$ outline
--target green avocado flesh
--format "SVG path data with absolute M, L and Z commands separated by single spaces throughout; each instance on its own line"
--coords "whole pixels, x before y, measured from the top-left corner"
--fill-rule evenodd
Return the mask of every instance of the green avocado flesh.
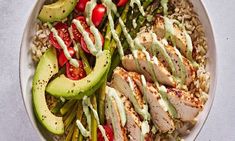
M 84 95 L 89 96 L 93 94 L 102 84 L 105 80 L 108 71 L 111 63 L 111 57 L 109 51 L 106 50 L 102 52 L 96 57 L 96 63 L 94 68 L 91 73 L 84 78 L 79 80 L 71 80 L 64 76 L 66 75 L 61 75 L 49 83 L 45 91 L 52 95 L 58 97 L 63 97 L 67 99 L 81 99 Z
M 73 10 L 77 3 L 77 0 L 58 0 L 58 1 L 52 4 L 46 5 L 43 6 L 40 12 L 38 17 L 41 21 L 46 22 L 51 22 L 60 21 L 66 18 Z
M 52 114 L 48 108 L 46 101 L 45 94 L 45 90 L 48 83 L 51 77 L 58 72 L 58 65 L 57 61 L 56 52 L 54 48 L 49 48 L 46 52 L 41 58 L 39 63 L 36 69 L 35 74 L 33 80 L 32 95 L 33 93 L 33 102 L 34 110 L 38 119 L 45 128 L 52 133 L 57 134 L 63 134 L 64 132 L 64 124 L 62 118 L 63 117 L 58 117 Z

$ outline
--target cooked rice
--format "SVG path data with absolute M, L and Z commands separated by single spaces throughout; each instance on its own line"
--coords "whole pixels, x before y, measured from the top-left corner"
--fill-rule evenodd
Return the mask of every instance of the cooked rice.
M 197 71 L 195 80 L 193 84 L 191 85 L 190 90 L 192 94 L 193 94 L 205 103 L 207 101 L 208 97 L 209 88 L 210 82 L 209 84 L 210 74 L 205 70 L 206 68 L 207 60 L 206 56 L 207 50 L 208 48 L 204 31 L 203 27 L 199 19 L 198 15 L 194 12 L 193 7 L 193 5 L 187 0 L 171 0 L 171 4 L 172 2 L 175 7 L 175 11 L 168 17 L 175 19 L 179 20 L 179 21 L 184 23 L 187 31 L 191 37 L 192 38 L 193 46 L 196 53 L 195 58 L 195 59 L 199 65 L 199 67 Z
M 194 82 L 190 85 L 189 91 L 191 92 L 192 96 L 195 96 L 205 103 L 207 101 L 210 84 L 210 76 L 209 72 L 206 71 L 207 60 L 206 55 L 208 47 L 207 44 L 203 27 L 200 21 L 199 20 L 198 15 L 194 12 L 193 7 L 193 5 L 187 0 L 170 0 L 170 2 L 174 5 L 175 9 L 169 16 L 169 18 L 171 18 L 176 19 L 185 24 L 186 29 L 190 36 L 191 36 L 195 53 L 194 52 L 194 57 L 196 61 L 199 65 L 199 67 L 196 73 L 196 77 Z M 39 22 L 36 28 L 36 34 L 34 38 L 33 39 L 33 44 L 31 48 L 33 62 L 37 63 L 42 55 L 47 49 L 51 47 L 51 46 L 48 39 L 50 32 L 49 28 L 47 24 L 43 24 Z M 157 135 L 155 140 L 158 141 L 176 139 L 180 133 L 187 133 L 186 134 L 190 132 L 189 130 L 195 123 L 196 122 L 191 123 L 187 123 L 179 122 L 177 131 L 176 131 L 171 135 L 166 135 L 163 139 L 161 136 Z M 56 139 L 57 141 L 61 137 L 55 136 L 53 137 L 58 139 Z
M 47 23 L 43 24 L 40 22 L 39 21 L 36 27 L 36 32 L 34 37 L 33 37 L 31 49 L 32 57 L 33 61 L 36 63 L 38 62 L 40 58 L 47 49 L 51 47 L 51 43 L 50 45 L 49 41 L 48 37 L 49 38 L 50 31 Z

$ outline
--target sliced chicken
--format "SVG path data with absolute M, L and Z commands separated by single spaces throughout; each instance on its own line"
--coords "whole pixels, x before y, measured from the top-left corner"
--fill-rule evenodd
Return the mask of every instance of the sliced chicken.
M 121 120 L 118 108 L 114 98 L 108 96 L 107 92 L 106 95 L 106 103 L 105 101 L 106 106 L 105 110 L 106 118 L 108 124 L 112 125 L 112 126 L 114 130 L 114 140 L 117 141 L 128 141 L 126 134 L 127 134 L 126 130 L 123 126 L 122 128 Z
M 143 31 L 145 32 L 141 32 L 137 35 L 136 40 L 138 40 L 139 43 L 145 47 L 150 49 L 153 42 L 153 39 L 151 33 L 149 32 Z
M 124 103 L 125 107 L 125 109 L 127 117 L 127 122 L 126 127 L 128 134 L 129 132 L 128 139 L 131 141 L 141 141 L 141 122 L 138 115 L 137 114 L 133 108 L 130 102 L 124 95 L 122 98 L 122 99 Z
M 143 100 L 142 94 L 135 83 L 128 81 L 132 81 L 130 77 L 128 76 L 128 72 L 122 68 L 118 67 L 114 70 L 113 77 L 113 78 L 111 82 L 111 86 L 123 94 L 131 101 L 136 111 L 140 114 L 138 110 L 144 108 L 144 104 L 145 104 Z M 146 116 L 143 112 L 141 116 L 144 118 Z M 137 101 L 135 102 L 137 103 L 133 103 L 133 102 Z M 133 97 L 134 95 L 134 99 Z
M 168 45 L 166 46 L 165 47 L 166 51 L 167 51 L 169 56 L 171 57 L 177 72 L 181 79 L 181 80 L 185 79 L 184 85 L 185 83 L 187 86 L 194 80 L 195 76 L 195 70 L 191 63 L 190 64 L 189 60 L 184 57 L 178 53 L 177 54 L 177 49 L 169 45 Z M 183 76 L 180 75 L 182 74 Z
M 135 59 L 132 54 L 127 55 L 122 58 L 122 64 L 126 70 L 127 69 L 129 71 L 133 71 L 144 74 L 144 75 L 148 81 L 154 81 L 154 77 L 156 77 L 157 81 L 163 84 L 174 87 L 176 86 L 176 84 L 172 76 L 171 75 L 163 65 L 161 62 L 154 62 L 153 58 L 149 58 L 152 59 L 149 61 L 147 60 L 146 55 L 145 53 L 141 51 L 137 51 L 137 58 Z M 138 65 L 136 62 L 137 59 Z
M 115 141 L 117 140 L 124 141 L 128 140 L 129 141 L 141 141 L 142 135 L 141 126 L 141 122 L 140 118 L 133 108 L 131 103 L 130 102 L 127 97 L 126 97 L 122 94 L 116 90 L 116 91 L 118 95 L 121 99 L 124 104 L 125 111 L 126 115 L 126 123 L 124 128 L 122 128 L 122 130 L 119 128 L 118 129 L 116 133 L 115 131 Z M 116 115 L 117 119 L 120 119 L 120 114 L 118 113 L 117 104 L 114 99 L 112 99 L 113 101 L 111 107 L 113 111 L 117 114 L 113 114 L 112 117 L 107 117 L 108 114 L 111 113 L 106 110 L 106 117 L 108 122 L 112 119 L 110 118 L 115 118 Z M 149 138 L 150 136 L 151 135 L 147 134 L 143 137 L 145 138 Z M 121 127 L 120 122 L 118 123 L 120 124 L 116 124 L 116 128 L 117 127 Z M 109 107 L 105 108 L 108 109 L 108 108 Z M 125 134 L 125 135 L 122 134 L 126 133 Z M 114 126 L 113 128 L 115 128 Z
M 172 37 L 175 42 L 177 47 L 184 56 L 186 56 L 187 52 L 187 46 L 186 37 L 183 31 L 179 28 L 177 24 L 173 23 L 174 33 L 172 36 Z M 165 24 L 164 18 L 160 16 L 159 15 L 156 19 L 153 29 L 155 33 L 156 33 L 158 38 L 164 38 L 166 33 Z M 168 20 L 170 20 L 169 18 Z M 170 22 L 172 22 L 171 20 Z
M 173 104 L 177 111 L 179 119 L 181 119 L 183 121 L 191 121 L 195 119 L 195 118 L 202 109 L 203 107 L 203 105 L 197 98 L 190 96 L 191 95 L 187 92 L 173 88 L 169 88 L 167 89 L 168 97 L 169 101 Z
M 164 107 L 161 102 L 163 102 L 160 100 L 162 100 L 157 90 L 149 83 L 148 82 L 145 88 L 142 83 L 141 77 L 138 73 L 132 72 L 127 73 L 129 74 L 136 83 L 141 91 L 141 92 L 146 94 L 147 101 L 150 107 L 150 110 L 151 118 L 155 126 L 157 126 L 159 130 L 163 133 L 170 132 L 174 130 L 175 128 L 174 122 L 173 121 L 169 115 L 166 109 L 164 109 Z
M 179 75 L 181 75 L 180 72 L 183 71 L 185 71 L 181 73 L 187 75 L 185 76 L 180 76 L 181 79 L 185 79 L 185 84 L 188 85 L 194 80 L 195 76 L 195 70 L 190 61 L 182 55 L 180 55 L 179 50 L 175 48 L 167 44 L 166 40 L 162 40 L 158 42 L 165 46 L 164 47 L 164 48 L 171 59 L 176 71 Z M 137 36 L 139 37 L 137 37 L 141 44 L 143 44 L 149 52 L 156 52 L 156 49 L 152 48 L 151 45 L 153 41 L 153 38 L 150 32 L 145 32 L 147 33 L 142 33 Z M 157 53 L 156 55 L 160 62 L 162 62 L 164 67 L 168 68 L 168 70 L 172 70 L 171 69 L 166 58 L 161 53 Z M 124 57 L 123 65 L 125 68 L 125 66 L 129 67 L 125 69 L 132 68 L 137 64 L 133 63 L 133 65 L 130 65 L 129 62 L 124 62 L 129 58 L 125 57 Z M 146 77 L 149 80 L 150 75 L 147 75 L 145 71 L 145 73 L 142 72 Z M 145 56 L 143 55 L 144 57 L 141 58 L 145 58 Z M 182 61 L 182 66 L 181 64 Z M 177 50 L 177 52 L 175 51 Z M 124 60 L 125 58 L 126 60 Z M 143 67 L 142 65 L 141 67 Z M 160 76 L 162 76 L 161 74 Z M 164 84 L 163 82 L 162 84 Z

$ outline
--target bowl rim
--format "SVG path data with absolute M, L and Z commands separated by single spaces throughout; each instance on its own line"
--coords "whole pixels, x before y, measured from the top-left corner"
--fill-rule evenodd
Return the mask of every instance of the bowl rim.
M 24 40 L 27 33 L 26 31 L 27 28 L 30 24 L 31 17 L 33 12 L 36 8 L 38 4 L 39 4 L 41 0 L 36 0 L 38 1 L 35 1 L 33 5 L 28 14 L 27 20 L 24 26 L 25 26 L 24 29 L 21 40 L 19 55 L 19 80 L 20 86 L 21 96 L 23 100 L 24 108 L 27 114 L 28 119 L 30 120 L 30 124 L 31 124 L 34 130 L 36 130 L 36 132 L 38 136 L 41 140 L 45 140 L 44 136 L 42 134 L 39 130 L 38 127 L 36 127 L 33 121 L 30 116 L 29 111 L 27 109 L 26 102 L 24 97 L 24 93 L 22 83 L 23 83 L 22 80 L 22 53 Z M 31 106 L 33 107 L 32 104 Z
M 204 2 L 201 1 L 203 0 L 198 0 L 198 1 L 202 7 L 205 13 L 205 16 L 208 21 L 208 24 L 211 29 L 211 34 L 210 32 L 213 41 L 212 42 L 214 45 L 213 51 L 214 51 L 214 74 L 214 81 L 213 86 L 210 90 L 212 95 L 208 97 L 212 100 L 211 101 L 207 113 L 205 114 L 205 118 L 201 126 L 200 126 L 198 131 L 193 138 L 193 140 L 196 140 L 198 136 L 199 135 L 208 119 L 210 113 L 214 103 L 214 100 L 216 96 L 217 81 L 218 63 L 217 46 L 214 34 L 214 27 L 212 23 Z M 29 14 L 27 20 L 25 24 L 24 31 L 22 35 L 20 47 L 19 56 L 19 79 L 21 96 L 23 100 L 24 107 L 25 109 L 29 120 L 34 129 L 41 140 L 45 140 L 45 138 L 43 135 L 35 125 L 33 121 L 30 116 L 29 112 L 27 109 L 26 102 L 24 97 L 24 93 L 22 83 L 22 67 L 24 67 L 20 64 L 22 64 L 22 53 L 24 40 L 27 33 L 26 31 L 27 28 L 30 24 L 31 17 L 33 12 L 41 1 L 41 0 L 38 0 L 34 2 L 34 4 L 29 12 Z M 191 1 L 193 0 L 188 0 Z M 46 0 L 43 0 L 44 1 Z M 211 84 L 211 81 L 210 82 Z M 199 114 L 200 116 L 200 113 Z
M 209 106 L 208 104 L 209 108 L 208 111 L 205 116 L 205 118 L 202 124 L 195 136 L 193 140 L 196 140 L 199 135 L 201 132 L 207 121 L 209 117 L 209 115 L 212 109 L 216 95 L 217 82 L 218 72 L 218 59 L 217 48 L 217 44 L 215 38 L 214 29 L 215 29 L 211 21 L 211 19 L 208 13 L 208 10 L 207 10 L 205 5 L 203 1 L 202 3 L 202 0 L 197 1 L 199 2 L 205 12 L 205 15 L 208 20 L 209 27 L 211 28 L 211 36 L 213 41 L 214 47 L 213 49 L 214 51 L 214 81 L 213 87 L 211 88 L 210 89 L 211 92 L 208 92 L 212 94 L 212 96 L 209 96 L 211 100 L 211 102 Z M 200 112 L 203 112 L 204 108 L 203 110 Z M 193 0 L 189 0 L 191 1 Z M 203 27 L 204 29 L 204 26 Z M 211 81 L 210 82 L 211 84 Z M 199 114 L 200 116 L 200 113 Z

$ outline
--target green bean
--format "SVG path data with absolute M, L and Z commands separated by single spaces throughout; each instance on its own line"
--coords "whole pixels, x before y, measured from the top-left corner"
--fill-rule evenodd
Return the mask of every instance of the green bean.
M 76 100 L 70 100 L 65 103 L 67 104 L 64 104 L 62 108 L 60 110 L 61 115 L 65 115 L 70 109 L 71 111 L 71 107 L 76 103 Z
M 81 101 L 78 101 L 78 105 L 76 117 L 77 120 L 81 120 L 83 115 L 83 112 L 82 105 Z M 77 126 L 76 126 L 75 127 L 72 139 L 72 141 L 77 141 L 79 137 L 79 130 Z M 76 125 L 76 122 L 75 124 Z
M 78 127 L 75 126 L 74 131 L 72 137 L 72 141 L 77 141 L 79 137 L 79 131 Z
M 66 118 L 65 116 L 64 120 L 65 130 L 68 126 L 69 128 L 69 126 L 72 122 L 76 116 L 76 112 L 78 104 L 77 102 L 74 107 L 70 113 L 67 113 Z
M 65 141 L 71 141 L 72 136 L 74 132 L 75 124 L 73 124 L 69 127 L 68 131 L 69 129 L 69 131 L 66 137 Z
M 94 116 L 93 112 L 91 115 L 91 141 L 97 141 L 97 129 L 98 125 L 95 117 Z M 96 96 L 92 95 L 94 96 L 91 96 L 91 104 L 92 104 L 94 109 L 97 110 L 97 107 Z
M 67 102 L 65 101 L 66 102 L 62 102 L 61 100 L 59 101 L 58 101 L 56 105 L 51 111 L 53 114 L 57 114 L 60 110 L 62 106 Z
M 83 137 L 82 134 L 79 134 L 79 136 L 78 141 L 83 141 Z
M 79 53 L 81 58 L 84 66 L 84 70 L 85 70 L 88 75 L 92 70 L 86 56 L 85 55 L 83 50 L 81 49 L 80 48 Z
M 108 20 L 107 25 L 107 27 L 105 35 L 104 49 L 105 50 L 109 50 L 110 46 L 110 42 L 112 37 L 111 34 L 111 28 Z
M 126 4 L 126 5 L 122 13 L 121 18 L 124 22 L 125 23 L 127 16 L 128 11 L 130 6 L 128 5 L 130 4 Z M 116 43 L 114 39 L 113 38 L 110 44 L 110 49 L 111 57 L 116 47 Z M 116 30 L 117 35 L 120 36 L 122 32 L 122 29 L 120 24 L 118 24 L 115 30 Z
M 86 127 L 87 123 L 86 122 L 86 117 L 84 116 L 83 115 L 82 120 L 81 122 L 84 127 Z M 83 141 L 83 137 L 84 138 L 81 133 L 80 135 L 79 133 L 79 136 L 78 141 Z

